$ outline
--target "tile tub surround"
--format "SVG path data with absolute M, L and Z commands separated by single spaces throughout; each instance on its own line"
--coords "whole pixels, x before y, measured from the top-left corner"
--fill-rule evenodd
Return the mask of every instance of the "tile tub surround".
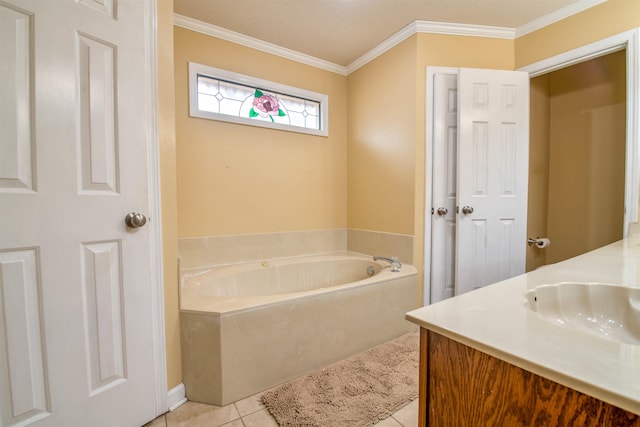
M 415 297 L 417 272 L 413 266 L 404 264 L 400 273 L 393 273 L 388 268 L 369 278 L 341 286 L 281 295 L 261 297 L 232 297 L 233 307 L 224 302 L 230 298 L 222 298 L 222 306 L 229 310 L 217 310 L 206 300 L 218 298 L 209 296 L 194 299 L 199 305 L 190 309 L 183 306 L 181 310 L 181 323 L 183 378 L 189 400 L 218 405 L 224 405 L 310 372 L 413 330 L 416 326 L 404 320 L 404 313 L 416 307 Z M 261 300 L 260 304 L 249 306 L 237 302 L 242 299 Z M 211 307 L 211 312 L 201 311 L 204 306 Z M 183 303 L 189 299 L 183 296 Z
M 414 240 L 413 236 L 400 234 L 382 232 L 357 229 L 347 229 L 347 250 L 351 252 L 389 257 L 395 256 L 403 263 L 415 265 L 413 257 L 413 246 Z
M 178 251 L 181 269 L 187 269 L 239 263 L 259 260 L 344 251 L 347 246 L 347 229 L 328 229 L 320 230 L 254 234 L 183 238 L 178 239 Z
M 527 306 L 525 293 L 541 285 L 563 282 L 594 282 L 618 284 L 640 288 L 640 233 L 633 229 L 630 237 L 571 259 L 446 300 L 407 313 L 407 319 L 427 329 L 533 373 L 633 413 L 640 414 L 640 346 L 620 343 L 608 340 L 590 332 L 566 328 L 548 322 Z
M 231 264 L 268 259 L 347 251 L 365 254 L 389 257 L 396 256 L 403 263 L 414 265 L 413 256 L 414 236 L 358 229 L 328 229 L 320 230 L 271 233 L 183 238 L 178 240 L 178 250 L 181 269 L 188 269 Z

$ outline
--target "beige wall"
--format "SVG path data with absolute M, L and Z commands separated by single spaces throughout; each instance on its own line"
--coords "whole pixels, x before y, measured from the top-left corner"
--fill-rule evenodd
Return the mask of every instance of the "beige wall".
M 348 228 L 414 235 L 414 185 L 416 129 L 416 88 L 415 69 L 417 37 L 413 36 L 350 75 L 347 80 L 348 116 Z
M 341 228 L 346 226 L 346 77 L 181 28 L 175 27 L 175 60 L 178 226 L 179 237 L 190 237 Z M 188 112 L 188 61 L 195 62 L 329 95 L 329 137 L 323 137 L 189 117 Z

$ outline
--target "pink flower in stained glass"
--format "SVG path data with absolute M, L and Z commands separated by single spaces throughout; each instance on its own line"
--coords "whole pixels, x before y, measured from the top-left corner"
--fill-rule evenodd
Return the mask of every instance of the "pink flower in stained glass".
M 280 111 L 279 106 L 278 100 L 273 96 L 266 94 L 261 94 L 261 96 L 254 97 L 253 103 L 254 110 L 262 117 L 274 116 L 278 116 Z
M 277 116 L 282 117 L 287 115 L 283 110 L 279 108 L 279 103 L 276 97 L 271 95 L 265 94 L 260 90 L 256 89 L 254 94 L 254 98 L 252 102 L 253 106 L 249 112 L 249 117 L 252 118 L 260 116 L 264 118 L 269 117 L 270 120 L 275 123 L 273 116 Z

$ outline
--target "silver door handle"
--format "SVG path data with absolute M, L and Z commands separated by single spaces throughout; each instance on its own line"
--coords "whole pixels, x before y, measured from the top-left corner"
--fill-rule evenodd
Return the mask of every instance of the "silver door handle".
M 463 206 L 462 211 L 463 214 L 467 215 L 473 213 L 474 211 L 473 207 L 467 206 Z
M 437 214 L 440 216 L 443 216 L 447 214 L 448 213 L 448 209 L 443 207 L 439 207 L 437 210 Z
M 147 222 L 147 218 L 142 214 L 135 212 L 131 212 L 126 215 L 125 219 L 125 223 L 127 227 L 134 228 L 139 228 L 144 226 Z

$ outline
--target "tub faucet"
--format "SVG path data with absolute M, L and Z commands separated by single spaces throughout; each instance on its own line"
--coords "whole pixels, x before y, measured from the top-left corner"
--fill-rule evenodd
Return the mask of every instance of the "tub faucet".
M 397 257 L 391 257 L 391 258 L 379 256 L 374 256 L 373 259 L 374 261 L 381 260 L 389 262 L 391 265 L 391 271 L 394 272 L 399 272 L 401 267 L 401 263 Z

